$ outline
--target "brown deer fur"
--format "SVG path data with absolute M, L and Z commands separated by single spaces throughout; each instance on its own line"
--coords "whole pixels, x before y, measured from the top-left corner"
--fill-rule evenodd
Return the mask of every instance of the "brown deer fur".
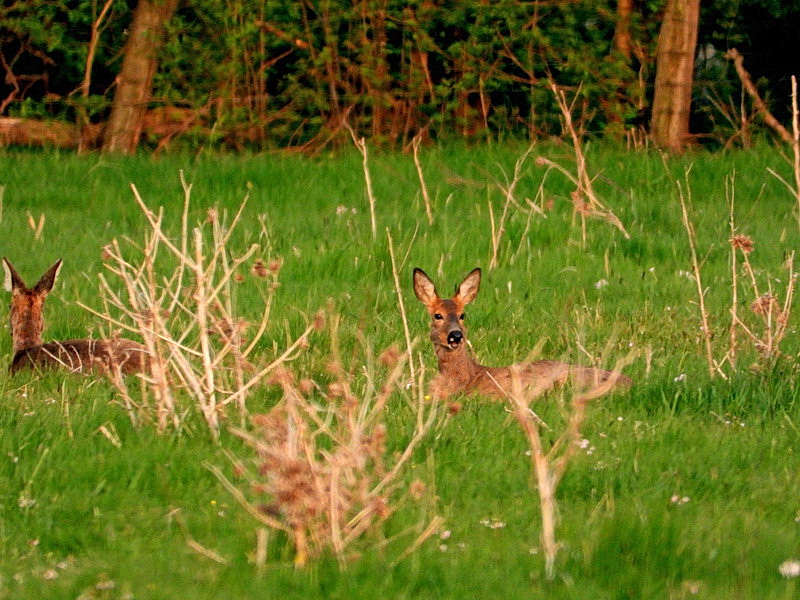
M 11 294 L 10 323 L 14 355 L 10 367 L 12 374 L 24 368 L 62 367 L 74 372 L 88 372 L 94 370 L 105 372 L 120 370 L 126 375 L 144 370 L 146 350 L 141 344 L 125 338 L 103 339 L 79 339 L 44 343 L 41 336 L 44 328 L 43 310 L 46 297 L 52 289 L 62 264 L 60 259 L 48 270 L 32 288 L 28 287 L 9 261 L 3 258 L 5 273 L 5 287 Z
M 625 375 L 601 369 L 548 360 L 543 360 L 504 367 L 489 367 L 478 364 L 471 356 L 467 348 L 464 307 L 475 299 L 480 287 L 481 269 L 472 270 L 457 288 L 453 297 L 444 299 L 438 295 L 433 281 L 418 267 L 413 273 L 413 285 L 416 296 L 425 306 L 431 318 L 430 336 L 438 361 L 439 374 L 433 381 L 431 390 L 434 397 L 445 398 L 452 394 L 462 392 L 505 398 L 511 393 L 515 377 L 525 390 L 535 396 L 567 383 L 586 389 L 597 386 L 615 377 L 613 387 L 624 388 L 631 385 L 631 379 Z

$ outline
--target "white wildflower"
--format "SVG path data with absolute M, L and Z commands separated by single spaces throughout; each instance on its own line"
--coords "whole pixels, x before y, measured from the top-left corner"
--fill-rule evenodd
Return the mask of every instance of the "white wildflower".
M 494 519 L 483 518 L 479 523 L 491 529 L 496 529 L 503 528 L 507 525 L 504 522 Z
M 791 559 L 783 562 L 779 565 L 778 569 L 781 575 L 785 578 L 794 578 L 800 576 L 800 561 L 795 559 Z

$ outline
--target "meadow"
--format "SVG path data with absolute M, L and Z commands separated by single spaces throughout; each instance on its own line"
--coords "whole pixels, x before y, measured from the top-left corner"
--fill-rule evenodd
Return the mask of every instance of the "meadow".
M 732 285 L 730 212 L 733 199 L 735 232 L 753 240 L 747 259 L 761 295 L 771 292 L 782 305 L 792 277 L 786 262 L 800 241 L 797 200 L 768 168 L 791 180 L 791 168 L 774 146 L 664 159 L 653 151 L 589 146 L 586 154 L 597 194 L 625 226 L 629 239 L 607 221 L 574 215 L 570 178 L 535 159 L 541 156 L 574 170 L 569 148 L 553 143 L 535 147 L 521 171 L 508 212 L 504 192 L 525 146 L 510 142 L 479 146 L 432 146 L 419 150 L 433 218 L 430 224 L 411 154 L 370 152 L 369 165 L 375 202 L 373 231 L 360 154 L 351 150 L 311 157 L 290 154 L 123 157 L 6 151 L 1 154 L 0 248 L 30 285 L 59 257 L 65 264 L 46 307 L 46 339 L 69 339 L 102 333 L 106 325 L 78 303 L 103 311 L 97 273 L 106 273 L 104 247 L 114 239 L 140 244 L 149 228 L 131 193 L 132 182 L 150 208 L 164 207 L 164 231 L 178 235 L 183 197 L 179 172 L 193 185 L 189 222 L 207 227 L 210 207 L 229 219 L 249 194 L 241 222 L 226 246 L 233 256 L 259 243 L 254 258 L 280 267 L 271 313 L 253 361 L 269 362 L 321 312 L 339 328 L 314 331 L 286 367 L 321 386 L 331 381 L 330 358 L 335 350 L 359 394 L 370 389 L 379 353 L 393 345 L 404 348 L 404 317 L 414 340 L 413 363 L 428 382 L 435 369 L 426 314 L 411 290 L 411 269 L 421 266 L 446 294 L 476 265 L 484 269 L 481 291 L 466 320 L 475 354 L 483 364 L 502 365 L 537 356 L 608 367 L 632 352 L 633 388 L 590 403 L 580 445 L 557 491 L 559 549 L 554 578 L 545 577 L 539 508 L 528 443 L 506 404 L 481 398 L 456 398 L 461 410 L 438 416 L 402 470 L 391 514 L 353 543 L 343 557 L 324 552 L 298 568 L 294 548 L 284 533 L 267 531 L 237 501 L 213 470 L 238 485 L 232 456 L 245 460 L 254 451 L 228 428 L 253 425 L 230 417 L 214 440 L 195 410 L 184 415 L 184 428 L 160 432 L 150 423 L 134 423 L 110 381 L 60 372 L 0 374 L 0 598 L 539 598 L 560 599 L 609 598 L 795 599 L 800 580 L 790 572 L 800 557 L 800 407 L 797 384 L 798 318 L 785 304 L 786 333 L 769 357 L 739 328 L 734 362 L 722 361 L 730 346 L 731 306 L 754 335 L 776 325 L 778 315 L 753 314 L 753 283 L 739 254 L 736 286 Z M 414 430 L 411 373 L 403 371 L 383 413 L 389 458 L 405 448 Z M 250 275 L 250 260 L 234 293 L 243 319 L 256 319 L 264 281 Z M 695 233 L 708 328 L 703 328 L 686 227 L 679 197 L 684 196 Z M 559 433 L 569 392 L 539 398 L 532 408 Z M 247 399 L 250 414 L 264 413 L 281 400 L 280 387 L 264 380 Z M 11 341 L 5 316 L 0 352 L 10 362 Z M 398 274 L 405 316 L 394 287 Z M 434 519 L 442 525 L 422 535 Z M 709 369 L 708 352 L 720 366 Z

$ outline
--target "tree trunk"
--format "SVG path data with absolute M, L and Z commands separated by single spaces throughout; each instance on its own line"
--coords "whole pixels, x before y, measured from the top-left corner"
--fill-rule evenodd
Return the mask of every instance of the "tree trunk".
M 178 0 L 139 0 L 134 11 L 129 37 L 124 50 L 124 56 L 121 70 L 117 78 L 113 105 L 104 136 L 103 152 L 135 153 L 143 127 L 143 118 L 152 94 L 152 80 L 157 67 L 157 55 L 163 41 L 164 27 L 177 8 Z
M 651 127 L 651 136 L 656 145 L 671 152 L 678 152 L 682 151 L 689 135 L 689 122 L 695 51 L 697 39 L 700 0 L 667 0 L 664 16 L 659 36 L 656 63 L 656 76 Z
M 630 59 L 631 55 L 632 42 L 630 29 L 631 17 L 633 9 L 633 0 L 617 0 L 617 19 L 615 32 L 613 40 L 615 50 L 626 59 Z

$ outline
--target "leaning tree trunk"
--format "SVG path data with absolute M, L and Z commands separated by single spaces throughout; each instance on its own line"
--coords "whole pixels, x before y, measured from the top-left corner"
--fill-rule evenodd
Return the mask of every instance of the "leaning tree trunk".
M 659 36 L 656 63 L 656 76 L 651 124 L 651 137 L 656 145 L 672 152 L 681 152 L 688 138 L 695 48 L 696 48 L 700 0 L 667 0 L 664 16 Z
M 128 40 L 125 47 L 122 67 L 116 82 L 116 89 L 111 113 L 107 123 L 103 143 L 103 151 L 110 152 L 133 153 L 137 147 L 142 130 L 142 124 L 147 105 L 151 98 L 153 77 L 156 71 L 158 51 L 162 45 L 165 25 L 177 8 L 178 0 L 139 0 L 134 11 Z

